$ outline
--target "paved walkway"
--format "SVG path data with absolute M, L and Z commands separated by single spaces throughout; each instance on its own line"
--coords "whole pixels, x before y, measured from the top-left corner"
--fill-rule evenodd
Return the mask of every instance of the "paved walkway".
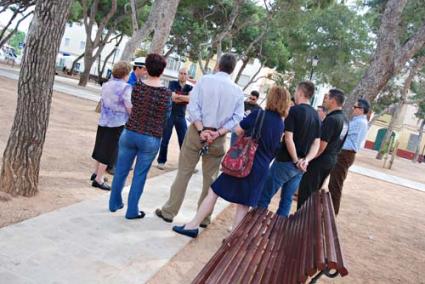
M 85 201 L 0 229 L 0 283 L 10 284 L 27 283 L 121 283 L 144 283 L 151 277 L 191 240 L 189 238 L 175 234 L 171 229 L 171 225 L 154 216 L 154 210 L 165 202 L 168 196 L 169 189 L 176 172 L 170 172 L 163 175 L 148 179 L 141 201 L 141 207 L 148 214 L 143 220 L 127 220 L 123 217 L 124 209 L 112 214 L 107 209 L 108 193 L 93 200 Z M 194 175 L 188 188 L 187 197 L 180 213 L 175 219 L 175 223 L 180 224 L 190 220 L 196 210 L 198 198 L 202 183 L 200 173 Z M 214 213 L 218 214 L 227 206 L 227 202 L 222 201 L 217 204 Z M 94 190 L 88 186 L 86 190 Z
M 425 184 L 403 178 L 397 176 L 391 175 L 375 170 L 368 168 L 367 168 L 354 165 L 348 169 L 352 172 L 366 176 L 376 179 L 384 181 L 405 187 L 425 192 Z
M 74 79 L 59 76 L 55 76 L 55 81 L 53 87 L 54 91 L 61 92 L 73 96 L 97 102 L 100 98 L 100 93 L 101 87 L 93 84 L 89 83 L 87 87 L 78 86 L 78 81 Z M 16 69 L 2 65 L 0 65 L 0 76 L 15 80 L 18 80 L 19 76 L 19 69 Z

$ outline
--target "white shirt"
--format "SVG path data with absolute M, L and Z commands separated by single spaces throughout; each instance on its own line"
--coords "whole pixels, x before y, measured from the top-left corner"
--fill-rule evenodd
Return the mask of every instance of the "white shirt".
M 244 96 L 240 87 L 231 80 L 230 75 L 224 72 L 218 72 L 215 74 L 211 74 L 205 75 L 199 80 L 190 93 L 190 98 L 188 106 L 189 118 L 190 122 L 201 121 L 204 127 L 209 127 L 218 129 L 223 128 L 231 130 L 243 119 L 244 113 Z

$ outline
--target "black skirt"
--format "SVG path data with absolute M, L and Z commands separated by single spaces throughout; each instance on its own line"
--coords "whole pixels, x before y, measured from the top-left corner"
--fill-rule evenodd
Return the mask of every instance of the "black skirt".
M 115 162 L 118 150 L 118 144 L 120 136 L 124 126 L 116 127 L 108 127 L 98 126 L 96 137 L 95 146 L 92 154 L 92 158 L 101 163 L 106 165 L 113 166 Z

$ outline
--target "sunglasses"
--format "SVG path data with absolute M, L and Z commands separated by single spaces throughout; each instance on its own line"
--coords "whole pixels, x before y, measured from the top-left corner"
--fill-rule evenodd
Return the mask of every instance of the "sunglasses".
M 362 107 L 358 106 L 353 106 L 354 109 L 362 109 Z

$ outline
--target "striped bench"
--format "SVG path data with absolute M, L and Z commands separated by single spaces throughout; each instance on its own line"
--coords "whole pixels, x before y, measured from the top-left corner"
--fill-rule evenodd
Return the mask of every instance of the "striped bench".
M 219 249 L 197 276 L 192 283 L 263 283 L 267 284 L 276 283 L 290 284 L 295 283 L 306 283 L 310 278 L 310 283 L 315 283 L 323 275 L 333 278 L 339 275 L 346 276 L 348 272 L 345 266 L 342 252 L 337 232 L 333 207 L 329 192 L 321 190 L 313 194 L 300 210 L 287 218 L 279 216 L 265 209 L 257 209 L 251 210 L 232 234 L 225 240 Z

